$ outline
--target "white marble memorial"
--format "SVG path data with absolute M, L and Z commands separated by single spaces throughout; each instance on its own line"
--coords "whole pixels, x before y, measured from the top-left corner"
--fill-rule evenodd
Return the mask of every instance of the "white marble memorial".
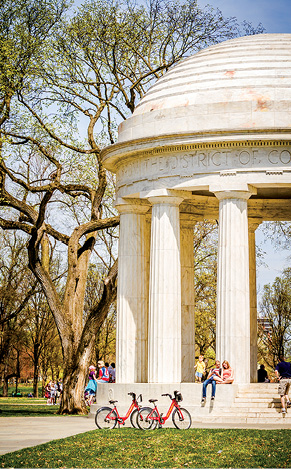
M 205 49 L 175 66 L 153 85 L 138 105 L 132 116 L 120 125 L 118 142 L 102 151 L 105 167 L 117 174 L 116 206 L 120 213 L 119 271 L 118 284 L 117 373 L 117 383 L 142 383 L 157 384 L 193 382 L 193 371 L 195 347 L 194 328 L 194 298 L 193 226 L 201 219 L 217 220 L 219 225 L 217 301 L 217 357 L 221 360 L 227 359 L 235 371 L 235 381 L 241 385 L 256 381 L 256 292 L 255 229 L 263 220 L 291 220 L 291 34 L 263 34 L 233 39 Z

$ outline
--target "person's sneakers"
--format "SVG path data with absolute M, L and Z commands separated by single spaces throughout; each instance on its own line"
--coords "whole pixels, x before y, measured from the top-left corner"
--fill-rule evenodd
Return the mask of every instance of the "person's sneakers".
M 291 401 L 287 401 L 287 407 L 290 408 L 291 406 Z
M 203 397 L 201 401 L 202 404 L 206 402 L 206 398 Z
M 214 400 L 215 398 L 215 396 L 213 396 L 212 395 L 211 400 Z
M 282 414 L 286 414 L 286 409 L 284 408 L 282 408 Z

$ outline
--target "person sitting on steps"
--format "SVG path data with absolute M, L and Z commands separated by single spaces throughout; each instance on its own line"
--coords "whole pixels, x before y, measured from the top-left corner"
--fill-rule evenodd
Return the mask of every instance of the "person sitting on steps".
M 222 380 L 221 376 L 222 372 L 222 370 L 220 366 L 220 361 L 216 359 L 215 364 L 215 368 L 211 369 L 206 380 L 203 384 L 202 389 L 202 399 L 201 403 L 205 403 L 206 399 L 206 393 L 208 384 L 212 384 L 212 391 L 211 400 L 214 400 L 215 396 L 216 388 L 216 382 L 218 379 Z
M 232 384 L 234 380 L 234 374 L 233 370 L 230 366 L 229 362 L 226 360 L 224 360 L 222 364 L 222 368 L 221 379 L 220 377 L 216 377 L 215 379 L 218 384 Z

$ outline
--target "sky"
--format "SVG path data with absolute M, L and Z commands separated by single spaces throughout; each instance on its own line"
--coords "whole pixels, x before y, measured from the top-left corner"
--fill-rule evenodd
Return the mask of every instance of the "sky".
M 291 0 L 212 0 L 198 0 L 198 4 L 203 7 L 208 4 L 216 8 L 220 9 L 225 17 L 234 16 L 241 22 L 244 20 L 250 21 L 255 26 L 262 23 L 267 33 L 291 33 Z
M 208 4 L 215 8 L 219 8 L 225 17 L 235 16 L 241 22 L 244 20 L 250 21 L 255 28 L 261 22 L 265 29 L 265 33 L 291 33 L 291 0 L 202 0 L 198 0 L 198 4 L 202 7 Z M 262 225 L 256 231 L 256 242 L 266 254 L 262 265 L 257 265 L 257 279 L 258 301 L 260 301 L 264 285 L 268 283 L 273 283 L 276 277 L 280 275 L 283 269 L 291 265 L 291 251 L 283 250 L 277 250 L 263 233 Z

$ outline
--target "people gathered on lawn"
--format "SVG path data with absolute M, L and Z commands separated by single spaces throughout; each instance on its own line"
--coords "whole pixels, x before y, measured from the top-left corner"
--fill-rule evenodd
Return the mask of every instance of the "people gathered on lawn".
M 62 379 L 57 380 L 59 381 L 50 381 L 46 384 L 45 389 L 45 397 L 47 400 L 47 405 L 55 405 L 60 403 L 63 389 L 63 386 Z

